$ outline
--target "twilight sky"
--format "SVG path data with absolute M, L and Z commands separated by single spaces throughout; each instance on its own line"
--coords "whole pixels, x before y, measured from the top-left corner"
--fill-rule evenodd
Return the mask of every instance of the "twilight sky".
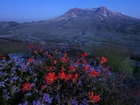
M 24 22 L 35 21 L 44 20 L 58 16 L 63 14 L 70 9 L 73 8 L 77 7 L 78 8 L 96 8 L 100 6 L 105 6 L 110 9 L 116 11 L 124 13 L 126 15 L 127 15 L 138 18 L 140 19 L 140 0 L 0 0 L 0 21 L 9 21 Z

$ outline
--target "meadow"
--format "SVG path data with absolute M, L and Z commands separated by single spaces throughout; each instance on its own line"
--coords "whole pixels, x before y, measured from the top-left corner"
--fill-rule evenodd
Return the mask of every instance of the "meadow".
M 86 46 L 85 49 L 81 46 L 77 46 L 75 45 L 71 46 L 65 45 L 43 45 L 36 43 L 26 43 L 12 41 L 10 42 L 1 41 L 0 50 L 0 101 L 1 105 L 139 105 L 140 95 L 140 81 L 139 77 L 140 75 L 138 67 L 136 73 L 135 67 L 131 65 L 130 54 L 126 53 L 120 51 L 114 47 L 102 48 L 104 47 L 96 47 Z

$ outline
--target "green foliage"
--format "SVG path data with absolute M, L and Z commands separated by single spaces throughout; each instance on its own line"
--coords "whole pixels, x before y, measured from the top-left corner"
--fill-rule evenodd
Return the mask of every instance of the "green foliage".
M 92 53 L 90 54 L 95 54 L 95 56 L 99 56 L 99 57 L 103 56 L 107 57 L 109 62 L 108 61 L 108 65 L 110 65 L 110 67 L 113 72 L 117 72 L 120 73 L 125 72 L 127 76 L 132 76 L 134 69 L 130 64 L 131 60 L 130 62 L 130 57 L 129 53 L 127 53 L 123 51 L 124 49 L 125 48 L 120 48 L 119 46 L 119 48 L 114 45 L 110 45 L 112 46 L 105 47 L 101 46 L 95 47 L 87 47 L 87 49 Z M 123 50 L 120 50 L 121 49 Z

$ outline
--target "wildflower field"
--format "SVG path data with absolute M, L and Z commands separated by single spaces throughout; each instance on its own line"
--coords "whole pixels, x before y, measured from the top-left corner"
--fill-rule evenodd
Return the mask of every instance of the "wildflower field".
M 2 54 L 0 56 L 0 105 L 139 105 L 140 95 L 140 81 L 134 82 L 131 76 L 124 72 L 116 72 L 111 69 L 109 59 L 105 56 L 94 56 L 88 52 L 76 47 L 60 46 L 30 46 L 29 49 L 24 52 L 20 53 L 11 53 L 6 56 Z

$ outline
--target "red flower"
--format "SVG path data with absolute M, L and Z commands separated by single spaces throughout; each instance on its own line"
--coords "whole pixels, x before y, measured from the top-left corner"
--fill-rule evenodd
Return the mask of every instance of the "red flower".
M 91 100 L 95 102 L 93 103 L 99 102 L 101 98 L 100 99 L 100 95 L 96 95 L 95 97 L 94 92 L 91 92 L 89 97 L 90 99 Z
M 30 44 L 29 48 L 32 49 L 35 47 L 31 45 Z
M 77 79 L 78 78 L 72 78 L 71 80 L 75 83 L 76 83 Z
M 88 54 L 87 52 L 84 52 L 84 55 L 85 57 L 89 55 Z
M 82 61 L 84 65 L 85 64 L 88 62 L 85 60 Z
M 40 48 L 40 52 L 44 51 L 42 50 L 44 49 Z
M 53 71 L 54 69 L 55 68 L 51 66 L 47 68 L 50 70 Z
M 42 85 L 41 89 L 44 90 L 46 87 L 46 85 Z
M 108 62 L 107 58 L 103 57 L 101 59 L 101 64 Z
M 29 58 L 28 61 L 28 62 L 33 63 L 34 63 L 34 59 L 33 58 Z
M 69 57 L 66 58 L 67 61 L 71 61 Z
M 2 56 L 4 55 L 0 54 L 0 58 L 4 57 Z
M 31 90 L 32 88 L 31 84 L 29 83 L 25 83 L 21 86 L 23 86 L 21 90 L 23 91 L 21 92 L 25 92 L 27 90 Z
M 71 79 L 75 84 L 77 80 L 79 76 L 80 75 L 76 73 L 72 79 Z
M 58 73 L 59 75 L 59 77 L 62 81 L 64 79 L 65 81 L 66 77 L 66 75 L 63 71 L 62 73 Z
M 61 72 L 67 71 L 66 70 L 62 65 Z
M 68 56 L 67 55 L 66 51 L 64 54 L 64 57 Z
M 37 52 L 37 50 L 34 50 L 35 55 Z
M 66 63 L 67 61 L 68 60 L 64 57 L 61 58 L 62 63 Z
M 5 58 L 3 55 L 2 60 L 6 60 L 6 56 Z
M 76 73 L 74 76 L 76 78 L 78 78 L 79 74 Z
M 74 72 L 76 70 L 74 66 L 72 65 L 69 66 L 69 67 L 72 72 Z
M 94 70 L 93 70 L 91 74 L 88 75 L 91 76 L 98 76 L 99 74 L 99 72 L 98 72 Z
M 71 74 L 67 74 L 66 79 L 67 80 L 69 80 L 73 77 L 72 76 Z
M 83 58 L 85 55 L 83 54 L 79 55 Z
M 56 64 L 57 62 L 57 60 L 53 60 L 53 63 Z
M 84 70 L 86 71 L 90 70 L 90 66 L 86 65 L 85 67 L 84 65 Z
M 51 73 L 47 74 L 45 78 L 46 78 L 46 80 L 47 84 L 51 84 L 58 78 L 56 77 L 54 72 Z

